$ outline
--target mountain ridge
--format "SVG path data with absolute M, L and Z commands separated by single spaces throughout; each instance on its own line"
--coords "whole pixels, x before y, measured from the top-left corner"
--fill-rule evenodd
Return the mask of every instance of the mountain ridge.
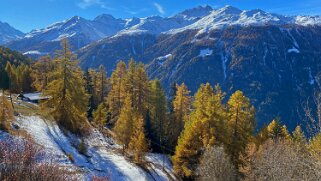
M 227 27 L 232 25 L 245 26 L 264 25 L 268 24 L 275 25 L 294 24 L 306 26 L 315 25 L 321 25 L 321 20 L 320 16 L 285 16 L 266 12 L 258 9 L 252 10 L 241 10 L 232 6 L 225 6 L 218 9 L 214 9 L 209 6 L 198 6 L 167 17 L 153 16 L 141 18 L 134 18 L 126 19 L 116 18 L 109 14 L 103 14 L 98 16 L 92 20 L 89 20 L 76 16 L 66 20 L 52 24 L 44 28 L 40 29 L 34 30 L 26 34 L 24 38 L 5 44 L 10 48 L 20 51 L 29 55 L 35 53 L 39 55 L 44 55 L 55 51 L 59 46 L 59 41 L 64 38 L 70 39 L 73 50 L 75 51 L 97 41 L 103 40 L 105 38 L 113 37 L 136 34 L 153 34 L 158 35 L 166 33 L 172 34 L 192 29 L 197 29 L 202 33 L 214 29 Z
M 16 29 L 7 23 L 3 22 L 0 21 L 0 45 L 10 42 L 10 41 L 18 39 L 23 37 L 24 35 L 24 33 Z

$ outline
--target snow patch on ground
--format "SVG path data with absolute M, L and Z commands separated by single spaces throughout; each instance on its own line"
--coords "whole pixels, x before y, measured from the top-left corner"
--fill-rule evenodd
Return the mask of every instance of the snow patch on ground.
M 199 57 L 203 57 L 204 59 L 204 57 L 209 56 L 213 54 L 213 50 L 212 50 L 208 48 L 200 50 L 200 52 Z
M 41 55 L 42 53 L 37 50 L 31 50 L 33 51 L 28 51 L 23 53 L 23 55 Z
M 314 77 L 312 75 L 311 68 L 309 68 L 309 83 L 310 85 L 314 85 L 315 83 Z
M 91 176 L 96 175 L 103 176 L 107 176 L 114 181 L 130 181 L 159 180 L 161 181 L 170 180 L 168 176 L 169 175 L 174 178 L 171 165 L 168 157 L 155 154 L 148 154 L 145 159 L 149 162 L 149 173 L 145 171 L 141 168 L 127 160 L 128 159 L 114 151 L 121 146 L 115 144 L 111 138 L 108 138 L 101 134 L 98 130 L 94 129 L 90 135 L 82 139 L 87 147 L 87 152 L 86 156 L 79 153 L 77 149 L 77 146 L 81 140 L 76 136 L 70 133 L 64 134 L 64 133 L 55 122 L 47 121 L 37 116 L 24 117 L 16 117 L 16 121 L 20 128 L 25 130 L 34 140 L 37 144 L 42 145 L 47 153 L 53 156 L 55 162 L 74 169 L 80 170 L 85 180 L 90 180 Z M 160 168 L 160 164 L 164 157 L 165 172 Z M 68 159 L 67 154 L 72 155 L 74 161 L 72 162 Z M 6 135 L 0 132 L 0 140 L 5 138 Z
M 166 60 L 171 57 L 172 57 L 172 54 L 168 54 L 164 56 L 162 56 L 157 58 L 157 60 L 164 61 L 162 60 Z
M 300 52 L 297 48 L 293 47 L 294 48 L 288 49 L 288 53 L 295 53 L 299 54 Z

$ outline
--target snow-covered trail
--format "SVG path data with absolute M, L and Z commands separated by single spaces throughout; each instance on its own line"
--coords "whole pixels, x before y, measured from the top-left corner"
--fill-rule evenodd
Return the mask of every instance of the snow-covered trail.
M 84 142 L 87 146 L 87 155 L 85 156 L 79 153 L 76 146 L 80 141 L 80 139 L 73 135 L 69 134 L 66 136 L 58 126 L 56 123 L 47 121 L 37 116 L 24 117 L 17 117 L 17 123 L 22 129 L 26 130 L 36 143 L 43 146 L 47 153 L 53 156 L 54 160 L 59 163 L 81 171 L 84 173 L 84 180 L 90 180 L 91 176 L 96 175 L 103 176 L 107 176 L 114 181 L 136 181 L 152 180 L 163 181 L 170 180 L 165 172 L 158 168 L 161 163 L 160 157 L 155 154 L 150 154 L 146 157 L 149 162 L 154 162 L 151 166 L 150 173 L 148 173 L 139 167 L 129 161 L 124 157 L 114 152 L 112 147 L 117 147 L 117 145 L 111 145 L 112 140 L 102 135 L 99 131 L 95 130 L 87 137 L 83 139 Z M 166 159 L 166 172 L 171 174 L 172 170 L 168 158 Z M 67 155 L 72 155 L 73 161 L 72 163 L 67 156 Z

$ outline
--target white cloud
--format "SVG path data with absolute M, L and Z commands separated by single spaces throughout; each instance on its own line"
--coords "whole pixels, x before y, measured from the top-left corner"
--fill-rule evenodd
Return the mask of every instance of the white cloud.
M 106 7 L 105 3 L 100 0 L 80 0 L 82 1 L 77 4 L 80 8 L 85 9 L 91 6 L 95 6 L 97 5 L 101 7 L 102 8 L 106 8 Z
M 160 14 L 165 14 L 165 11 L 163 7 L 159 4 L 155 2 L 153 3 L 155 4 L 153 4 L 156 8 Z

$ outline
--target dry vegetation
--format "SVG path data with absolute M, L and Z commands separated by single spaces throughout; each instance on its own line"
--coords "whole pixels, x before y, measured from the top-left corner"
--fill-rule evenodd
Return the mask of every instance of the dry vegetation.
M 70 171 L 52 162 L 47 160 L 51 160 L 45 153 L 41 147 L 30 142 L 25 140 L 16 140 L 11 139 L 0 142 L 0 180 L 30 181 L 39 180 L 53 181 L 74 180 L 78 180 L 77 176 Z M 43 160 L 46 159 L 46 161 Z

